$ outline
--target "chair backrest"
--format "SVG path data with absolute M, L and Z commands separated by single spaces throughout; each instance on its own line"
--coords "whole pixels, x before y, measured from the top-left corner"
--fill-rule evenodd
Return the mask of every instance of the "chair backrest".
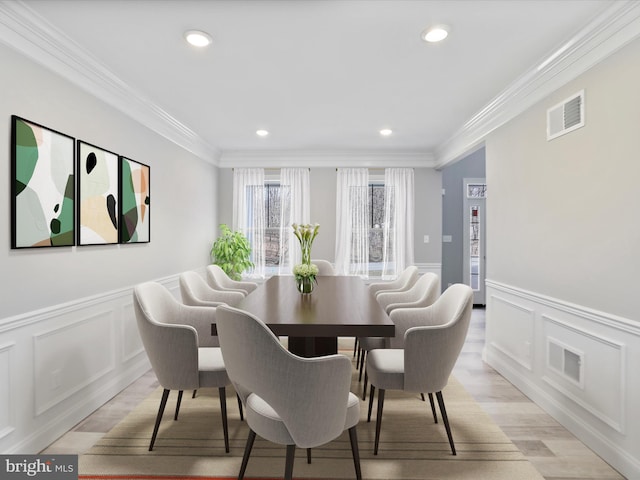
M 234 306 L 238 304 L 244 297 L 242 293 L 231 291 L 222 291 L 211 288 L 201 276 L 195 272 L 192 271 L 181 274 L 179 281 L 182 298 L 184 304 L 194 306 L 216 306 L 223 303 Z
M 369 286 L 369 291 L 377 297 L 381 292 L 394 290 L 397 291 L 403 291 L 409 289 L 417 280 L 419 275 L 417 266 L 410 265 L 400 273 L 396 279 L 390 282 L 382 283 L 374 283 Z
M 312 259 L 310 263 L 317 265 L 318 269 L 318 276 L 335 276 L 335 271 L 332 265 L 329 261 L 321 259 Z
M 345 355 L 333 355 L 315 358 L 301 358 L 287 351 L 278 339 L 260 319 L 246 312 L 225 305 L 217 308 L 217 330 L 228 376 L 240 395 L 246 397 L 249 393 L 257 395 L 270 405 L 282 419 L 289 433 L 298 447 L 311 448 L 326 443 L 338 437 L 344 431 L 352 371 L 351 361 Z M 247 419 L 251 426 L 250 410 Z
M 389 292 L 381 291 L 376 297 L 376 299 L 389 315 L 393 309 L 398 308 L 403 304 L 412 304 L 411 307 L 424 307 L 432 305 L 438 297 L 439 282 L 436 274 L 429 272 L 419 277 L 415 283 L 407 290 L 400 292 Z
M 133 294 L 134 311 L 141 339 L 151 364 L 160 384 L 165 388 L 181 390 L 198 388 L 199 383 L 198 360 L 198 337 L 195 327 L 180 324 L 180 305 L 166 288 L 155 282 L 148 282 L 135 286 Z
M 405 332 L 404 355 L 405 369 L 404 390 L 418 392 L 439 392 L 445 387 L 465 341 L 469 326 L 473 305 L 473 291 L 469 286 L 461 284 L 454 284 L 449 287 L 432 306 L 426 308 L 431 309 L 433 324 L 428 326 L 412 327 Z

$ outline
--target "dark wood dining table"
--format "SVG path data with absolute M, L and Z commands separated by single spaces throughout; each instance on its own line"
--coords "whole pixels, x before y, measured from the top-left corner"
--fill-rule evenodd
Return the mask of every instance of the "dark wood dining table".
M 276 335 L 288 337 L 288 349 L 299 356 L 312 357 L 337 353 L 338 337 L 359 337 L 363 336 L 390 337 L 394 336 L 395 328 L 393 322 L 368 290 L 367 286 L 360 277 L 350 276 L 318 276 L 312 294 L 302 294 L 297 290 L 295 278 L 291 276 L 273 276 L 244 298 L 236 307 L 252 314 L 262 320 Z M 212 334 L 216 334 L 215 324 L 212 324 Z

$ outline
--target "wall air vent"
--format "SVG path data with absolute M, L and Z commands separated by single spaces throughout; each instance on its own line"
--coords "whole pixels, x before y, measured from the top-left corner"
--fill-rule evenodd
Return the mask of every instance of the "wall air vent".
M 584 126 L 584 89 L 551 108 L 547 112 L 547 140 L 551 140 L 565 134 Z
M 547 365 L 558 374 L 583 389 L 584 383 L 583 374 L 584 354 L 577 350 L 572 349 L 563 343 L 555 339 L 547 338 Z

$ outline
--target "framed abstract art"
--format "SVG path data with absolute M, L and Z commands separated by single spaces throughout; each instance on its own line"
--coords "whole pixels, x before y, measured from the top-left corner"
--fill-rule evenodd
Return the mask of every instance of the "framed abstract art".
M 143 243 L 150 242 L 150 167 L 125 157 L 120 156 L 120 243 Z
M 119 163 L 118 155 L 91 144 L 78 140 L 77 144 L 78 182 L 78 193 L 77 206 L 78 226 L 77 239 L 78 245 L 94 245 L 117 244 L 119 240 L 119 217 L 118 213 L 119 205 Z
M 74 175 L 75 159 L 74 138 L 14 115 L 12 119 L 11 146 L 11 202 L 12 206 L 11 239 L 11 247 L 15 249 L 22 248 L 70 246 L 75 245 L 75 239 L 74 190 L 75 184 Z

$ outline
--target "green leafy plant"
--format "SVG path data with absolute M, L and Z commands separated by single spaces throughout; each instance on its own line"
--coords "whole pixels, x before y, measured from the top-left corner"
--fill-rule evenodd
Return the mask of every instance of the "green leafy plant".
M 234 232 L 225 224 L 220 224 L 221 235 L 215 240 L 210 253 L 212 263 L 217 265 L 231 278 L 235 280 L 240 280 L 245 270 L 255 265 L 250 261 L 251 247 L 245 235 L 239 231 Z

